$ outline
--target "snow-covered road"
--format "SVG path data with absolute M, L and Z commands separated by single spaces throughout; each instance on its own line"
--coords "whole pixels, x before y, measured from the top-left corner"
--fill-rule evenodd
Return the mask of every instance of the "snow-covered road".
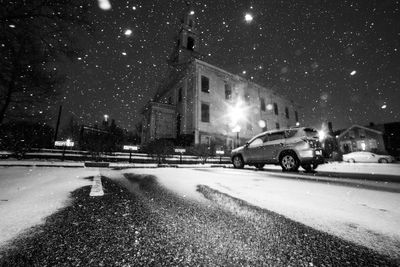
M 307 225 L 395 257 L 400 258 L 400 182 L 371 181 L 371 175 L 365 175 L 366 180 L 343 179 L 336 176 L 334 178 L 292 173 L 288 174 L 275 171 L 257 171 L 253 169 L 238 170 L 230 168 L 142 168 L 116 170 L 108 169 L 86 168 L 9 167 L 8 167 L 0 167 L 0 246 L 30 227 L 42 223 L 44 218 L 67 204 L 69 192 L 86 185 L 90 185 L 92 181 L 83 178 L 100 174 L 109 178 L 124 179 L 122 174 L 129 173 L 154 175 L 162 185 L 182 196 L 200 201 L 208 201 L 196 190 L 198 185 L 205 185 L 234 197 L 242 199 L 253 205 L 270 210 Z
M 102 171 L 102 175 L 115 178 L 122 177 L 122 173 L 129 173 L 154 175 L 162 185 L 182 196 L 200 201 L 205 201 L 202 195 L 196 191 L 198 185 L 205 185 L 232 196 L 246 201 L 251 204 L 270 210 L 312 227 L 373 249 L 382 253 L 396 257 L 400 257 L 400 193 L 377 190 L 358 188 L 356 184 L 349 186 L 345 184 L 322 182 L 316 180 L 294 179 L 292 174 L 288 174 L 289 179 L 285 178 L 286 174 L 279 174 L 263 171 L 214 168 L 206 169 L 170 169 L 132 169 L 117 171 Z M 372 182 L 376 184 L 381 183 L 400 192 L 400 183 Z M 362 185 L 366 181 L 357 181 Z

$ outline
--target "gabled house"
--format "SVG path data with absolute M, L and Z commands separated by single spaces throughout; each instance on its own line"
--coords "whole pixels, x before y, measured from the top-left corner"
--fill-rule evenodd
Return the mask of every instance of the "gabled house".
M 358 151 L 368 151 L 376 153 L 381 153 L 386 154 L 385 145 L 382 132 L 377 130 L 366 127 L 359 125 L 352 125 L 351 127 L 337 135 L 337 139 L 341 152 L 345 154 L 348 153 Z

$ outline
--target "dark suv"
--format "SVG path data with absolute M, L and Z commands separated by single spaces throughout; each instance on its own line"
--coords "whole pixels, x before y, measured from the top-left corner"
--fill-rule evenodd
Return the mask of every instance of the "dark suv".
M 232 162 L 235 168 L 242 168 L 247 164 L 262 169 L 265 164 L 280 164 L 284 171 L 297 171 L 300 166 L 307 171 L 311 171 L 317 168 L 318 165 L 324 163 L 324 160 L 318 136 L 318 131 L 312 128 L 303 127 L 293 128 L 263 132 L 253 138 L 244 145 L 233 150 L 231 156 Z

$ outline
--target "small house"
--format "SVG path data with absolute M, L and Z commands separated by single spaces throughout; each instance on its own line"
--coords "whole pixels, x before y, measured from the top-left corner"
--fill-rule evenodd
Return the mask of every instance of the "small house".
M 386 151 L 382 132 L 377 130 L 362 126 L 358 125 L 354 125 L 342 132 L 337 136 L 337 140 L 341 151 L 344 154 L 357 151 L 367 151 L 377 153 L 386 153 Z

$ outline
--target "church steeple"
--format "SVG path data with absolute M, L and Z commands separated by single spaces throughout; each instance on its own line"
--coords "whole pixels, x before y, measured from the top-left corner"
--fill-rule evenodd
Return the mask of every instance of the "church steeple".
M 177 43 L 171 56 L 169 62 L 173 65 L 177 65 L 185 63 L 189 61 L 194 58 L 198 57 L 199 53 L 199 35 L 196 26 L 196 15 L 194 10 L 192 4 L 187 2 L 187 10 L 181 22 L 181 27 L 177 39 Z

